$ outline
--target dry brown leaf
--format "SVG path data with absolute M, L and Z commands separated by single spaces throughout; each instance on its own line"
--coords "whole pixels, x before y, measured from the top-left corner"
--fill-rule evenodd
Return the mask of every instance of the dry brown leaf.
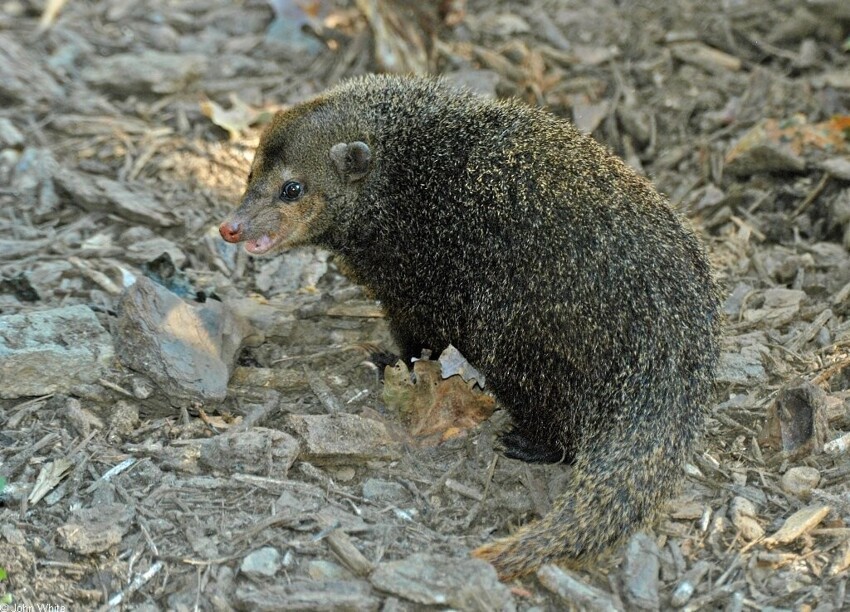
M 33 506 L 57 486 L 61 481 L 70 471 L 73 466 L 72 462 L 64 458 L 60 458 L 52 462 L 43 465 L 35 484 L 29 495 L 28 500 L 29 505 Z
M 766 143 L 785 148 L 795 155 L 800 156 L 810 150 L 815 149 L 831 152 L 845 152 L 850 150 L 850 116 L 838 115 L 825 122 L 813 124 L 807 122 L 804 115 L 798 114 L 786 120 L 766 119 L 757 124 L 739 139 L 726 156 L 727 164 L 754 148 Z
M 225 109 L 211 99 L 200 103 L 201 112 L 214 123 L 228 132 L 230 140 L 236 140 L 252 125 L 257 123 L 262 113 L 255 110 L 243 101 L 235 94 L 230 94 L 231 108 Z
M 429 446 L 457 436 L 488 418 L 495 408 L 495 399 L 475 388 L 475 380 L 467 384 L 459 374 L 443 379 L 439 361 L 419 360 L 413 364 L 415 382 L 411 380 L 410 371 L 402 360 L 394 366 L 388 366 L 385 370 L 383 398 L 387 407 L 399 411 L 411 435 L 423 438 L 422 443 Z

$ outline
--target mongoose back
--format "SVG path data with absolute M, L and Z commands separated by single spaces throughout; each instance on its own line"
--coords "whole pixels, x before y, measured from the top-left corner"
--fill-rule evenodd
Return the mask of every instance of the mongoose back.
M 568 487 L 545 517 L 473 552 L 493 564 L 503 579 L 521 575 L 553 560 L 586 563 L 653 518 L 679 482 L 685 460 L 699 433 L 711 394 L 718 349 L 718 295 L 705 252 L 694 233 L 649 182 L 565 120 L 515 101 L 492 101 L 455 90 L 438 80 L 407 77 L 373 76 L 351 80 L 317 98 L 277 114 L 261 137 L 241 205 L 219 228 L 227 242 L 244 242 L 249 253 L 264 254 L 304 244 L 323 246 L 340 256 L 353 279 L 368 288 L 382 303 L 392 333 L 404 359 L 420 356 L 422 347 L 439 352 L 450 343 L 483 372 L 498 401 L 509 411 L 514 426 L 501 439 L 506 456 L 528 461 L 572 463 Z

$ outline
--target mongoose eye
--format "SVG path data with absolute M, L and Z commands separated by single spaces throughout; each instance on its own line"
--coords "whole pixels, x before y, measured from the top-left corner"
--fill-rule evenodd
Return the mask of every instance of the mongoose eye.
M 304 194 L 304 188 L 298 181 L 288 181 L 283 185 L 280 196 L 282 200 L 290 202 L 298 200 Z

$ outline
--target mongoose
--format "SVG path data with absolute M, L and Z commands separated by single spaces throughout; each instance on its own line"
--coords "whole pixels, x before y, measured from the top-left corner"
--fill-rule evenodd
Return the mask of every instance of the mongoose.
M 381 301 L 402 358 L 419 357 L 423 347 L 438 353 L 450 343 L 485 374 L 495 397 L 511 415 L 512 429 L 501 440 L 506 456 L 527 461 L 571 463 L 569 486 L 545 517 L 473 552 L 493 564 L 503 579 L 521 575 L 553 560 L 586 563 L 647 522 L 674 492 L 686 457 L 698 436 L 712 389 L 718 349 L 718 293 L 705 252 L 695 234 L 651 184 L 571 123 L 517 101 L 493 101 L 455 90 L 437 79 L 370 75 L 344 83 L 321 96 L 277 114 L 261 136 L 240 207 L 220 226 L 221 236 L 257 255 L 306 244 L 321 246 L 340 256 L 356 282 L 363 284 Z

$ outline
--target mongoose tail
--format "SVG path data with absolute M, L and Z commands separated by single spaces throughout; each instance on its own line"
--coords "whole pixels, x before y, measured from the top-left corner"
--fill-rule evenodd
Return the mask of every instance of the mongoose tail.
M 584 566 L 609 549 L 619 544 L 637 529 L 650 523 L 664 505 L 674 494 L 681 479 L 684 462 L 698 432 L 698 424 L 684 427 L 674 419 L 661 417 L 657 420 L 644 418 L 619 422 L 587 439 L 585 448 L 577 456 L 566 491 L 557 497 L 552 508 L 541 520 L 525 525 L 510 536 L 486 544 L 473 551 L 473 555 L 494 565 L 501 579 L 508 580 L 531 573 L 546 563 L 562 563 L 574 567 Z M 682 413 L 667 406 L 667 415 Z

